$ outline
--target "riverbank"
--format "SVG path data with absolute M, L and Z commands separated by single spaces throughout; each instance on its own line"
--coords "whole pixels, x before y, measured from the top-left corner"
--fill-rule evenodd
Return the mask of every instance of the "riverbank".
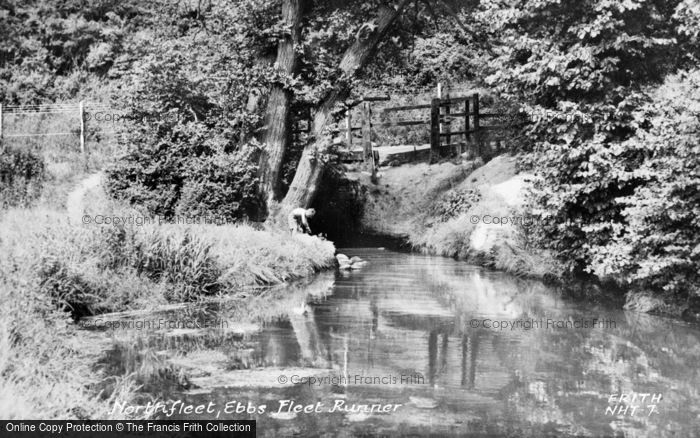
M 246 287 L 277 284 L 305 277 L 321 270 L 335 266 L 334 245 L 329 241 L 306 235 L 293 235 L 279 230 L 246 224 L 206 225 L 204 218 L 188 217 L 168 222 L 107 198 L 98 180 L 90 176 L 91 184 L 82 184 L 69 196 L 68 213 L 40 208 L 8 210 L 0 221 L 0 244 L 8 259 L 33 267 L 27 273 L 43 292 L 59 303 L 76 318 L 101 313 L 149 308 L 168 303 L 190 301 L 202 296 L 232 293 Z
M 131 402 L 136 389 L 131 376 L 115 376 L 110 379 L 111 391 L 99 392 L 92 389 L 105 377 L 94 371 L 92 362 L 85 360 L 84 348 L 77 336 L 77 332 L 67 313 L 56 311 L 55 303 L 27 280 L 29 276 L 22 273 L 28 267 L 11 263 L 8 258 L 2 257 L 0 264 L 0 349 L 0 411 L 5 420 L 56 419 L 110 419 L 111 405 L 115 402 Z
M 126 373 L 119 375 L 102 375 L 76 339 L 76 327 L 70 319 L 107 312 L 156 309 L 166 304 L 198 300 L 202 297 L 246 292 L 253 286 L 277 284 L 309 276 L 321 270 L 335 266 L 335 245 L 322 239 L 243 224 L 213 225 L 160 224 L 157 219 L 107 199 L 98 184 L 80 185 L 80 194 L 67 203 L 74 211 L 68 212 L 44 206 L 3 210 L 0 214 L 0 297 L 3 303 L 0 326 L 0 409 L 8 419 L 107 418 L 114 401 L 127 402 L 135 396 L 138 382 Z M 121 222 L 117 225 L 104 222 Z
M 576 280 L 565 277 L 563 268 L 553 253 L 538 246 L 532 234 L 537 218 L 528 211 L 526 196 L 534 175 L 519 171 L 517 156 L 500 155 L 484 163 L 480 160 L 454 162 L 447 161 L 432 165 L 423 163 L 381 168 L 378 185 L 373 184 L 367 174 L 350 173 L 348 177 L 362 187 L 364 206 L 359 225 L 364 232 L 387 236 L 404 241 L 410 247 L 422 253 L 450 257 L 473 264 L 527 278 L 533 278 L 562 286 L 567 296 L 587 301 L 609 302 L 632 311 L 676 317 L 696 321 L 700 320 L 700 304 L 690 300 L 678 299 L 671 295 L 632 289 L 621 279 L 609 277 L 601 278 L 592 275 Z
M 501 155 L 484 164 L 480 159 L 460 162 L 444 162 L 433 165 L 422 163 L 381 169 L 379 183 L 374 186 L 364 174 L 350 175 L 366 187 L 366 201 L 361 223 L 362 228 L 370 232 L 404 239 L 411 247 L 423 253 L 450 257 L 519 276 L 550 280 L 560 278 L 561 271 L 552 254 L 537 248 L 529 240 L 527 232 L 531 219 L 524 209 L 527 175 L 518 173 L 516 156 Z

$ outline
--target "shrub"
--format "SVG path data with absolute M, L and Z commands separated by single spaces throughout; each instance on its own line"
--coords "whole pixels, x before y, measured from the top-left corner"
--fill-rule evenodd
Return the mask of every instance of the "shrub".
M 483 2 L 474 18 L 488 24 L 489 44 L 500 45 L 492 62 L 485 64 L 489 75 L 487 81 L 505 96 L 520 104 L 530 123 L 523 130 L 532 151 L 531 163 L 538 176 L 532 198 L 534 213 L 541 216 L 535 234 L 542 245 L 556 252 L 572 276 L 592 272 L 627 280 L 651 281 L 657 287 L 676 289 L 681 282 L 694 278 L 696 270 L 694 248 L 697 244 L 696 214 L 693 205 L 696 183 L 691 176 L 697 171 L 697 158 L 692 139 L 694 128 L 677 124 L 684 118 L 678 109 L 656 111 L 650 91 L 680 67 L 697 63 L 697 33 L 693 30 L 698 17 L 689 2 L 676 0 L 638 2 L 554 1 L 546 0 L 542 2 Z M 551 26 L 551 17 L 556 17 L 563 26 Z M 681 173 L 674 178 L 668 173 L 681 168 Z M 688 99 L 683 105 L 698 105 Z M 660 105 L 674 106 L 667 100 Z
M 257 167 L 250 158 L 252 152 L 227 153 L 220 149 L 210 155 L 185 158 L 187 154 L 182 148 L 182 144 L 173 144 L 158 149 L 143 149 L 124 157 L 107 169 L 107 189 L 112 196 L 135 205 L 142 205 L 152 214 L 168 219 L 178 216 L 193 217 L 213 216 L 228 219 L 258 218 L 261 202 L 257 194 Z
M 140 75 L 135 75 L 135 85 L 124 92 L 121 103 L 129 109 L 126 119 L 129 150 L 107 169 L 107 188 L 110 195 L 136 205 L 143 205 L 152 214 L 168 218 L 181 214 L 186 216 L 217 215 L 228 219 L 257 218 L 262 201 L 257 198 L 257 170 L 258 144 L 242 142 L 240 132 L 250 129 L 244 119 L 238 125 L 230 121 L 234 116 L 229 112 L 241 110 L 228 107 L 230 96 L 222 90 L 216 94 L 217 85 L 190 79 L 200 74 L 187 75 L 182 68 L 182 53 L 173 49 L 157 59 L 147 61 Z
M 700 295 L 700 142 L 700 69 L 689 73 L 685 72 L 669 77 L 664 85 L 653 92 L 651 102 L 638 111 L 638 118 L 649 118 L 649 125 L 623 146 L 643 154 L 646 158 L 633 168 L 626 170 L 627 179 L 637 179 L 639 183 L 632 193 L 617 200 L 623 208 L 621 215 L 625 225 L 617 228 L 611 240 L 602 245 L 587 247 L 592 255 L 590 270 L 599 275 L 615 275 L 639 287 L 677 293 L 682 297 Z
M 28 151 L 8 148 L 0 154 L 0 208 L 6 208 L 12 206 L 20 206 L 25 207 L 31 205 L 40 195 L 46 176 L 45 166 L 42 158 Z
M 257 187 L 257 165 L 253 164 L 254 149 L 246 147 L 241 151 L 230 154 L 220 151 L 210 156 L 204 157 L 193 163 L 193 168 L 188 179 L 184 184 L 176 209 L 176 215 L 181 216 L 199 217 L 209 215 L 213 215 L 219 218 L 234 218 L 257 219 L 262 208 L 261 201 L 258 196 Z
M 451 219 L 467 212 L 473 204 L 480 200 L 480 194 L 478 190 L 472 189 L 467 189 L 463 190 L 453 190 L 448 192 L 439 202 L 434 205 L 434 211 L 432 212 L 432 216 L 436 216 L 440 222 L 445 222 Z

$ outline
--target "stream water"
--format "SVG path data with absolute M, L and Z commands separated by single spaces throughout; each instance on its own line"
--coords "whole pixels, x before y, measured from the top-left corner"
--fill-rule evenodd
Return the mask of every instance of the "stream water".
M 199 415 L 176 412 L 168 418 L 227 419 L 257 419 L 258 436 L 473 436 L 700 436 L 700 327 L 685 322 L 569 301 L 543 284 L 485 270 L 446 258 L 421 256 L 378 249 L 359 248 L 340 251 L 370 262 L 360 270 L 343 273 L 324 273 L 308 283 L 272 289 L 254 297 L 147 314 L 102 317 L 100 326 L 86 331 L 86 335 L 109 340 L 109 349 L 101 355 L 98 366 L 112 373 L 133 372 L 151 380 L 143 389 L 171 404 L 213 406 L 213 411 Z M 198 321 L 199 327 L 133 329 L 136 321 Z M 109 330 L 103 326 L 111 321 L 130 329 Z M 297 405 L 315 412 L 293 412 Z

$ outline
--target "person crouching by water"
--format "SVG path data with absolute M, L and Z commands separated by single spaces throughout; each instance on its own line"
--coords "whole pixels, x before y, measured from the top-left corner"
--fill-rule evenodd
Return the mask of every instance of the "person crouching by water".
M 300 208 L 296 208 L 289 214 L 288 221 L 289 227 L 292 234 L 299 232 L 311 234 L 311 230 L 309 226 L 308 220 L 314 216 L 316 212 L 313 208 L 308 209 Z

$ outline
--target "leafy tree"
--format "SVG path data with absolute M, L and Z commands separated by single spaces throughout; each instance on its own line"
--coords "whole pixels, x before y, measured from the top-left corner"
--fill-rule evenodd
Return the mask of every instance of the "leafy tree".
M 121 159 L 125 167 L 138 163 L 132 170 L 143 168 L 155 144 L 176 144 L 171 132 L 175 127 L 143 123 L 142 113 L 153 116 L 168 111 L 178 114 L 182 120 L 207 127 L 208 136 L 222 138 L 221 147 L 230 153 L 252 147 L 256 152 L 243 152 L 257 164 L 257 181 L 241 182 L 242 186 L 257 185 L 259 198 L 267 201 L 268 207 L 285 195 L 282 175 L 292 180 L 285 202 L 287 206 L 306 205 L 312 201 L 328 160 L 334 153 L 326 132 L 328 126 L 343 110 L 346 99 L 352 98 L 362 71 L 378 50 L 385 54 L 381 63 L 398 65 L 408 51 L 399 49 L 409 37 L 406 29 L 416 28 L 412 36 L 419 34 L 429 21 L 425 19 L 427 8 L 418 6 L 412 18 L 401 22 L 403 12 L 410 2 L 406 1 L 386 4 L 382 1 L 322 2 L 287 0 L 272 3 L 249 0 L 237 3 L 213 3 L 194 12 L 178 8 L 156 12 L 164 17 L 154 37 L 158 47 L 157 53 L 145 48 L 133 76 L 136 86 L 125 89 L 136 97 L 123 102 L 122 106 L 134 109 L 134 127 L 128 130 L 129 143 L 135 151 Z M 149 190 L 165 212 L 174 213 L 184 183 L 179 165 L 161 167 L 163 183 L 173 191 L 165 190 L 158 184 L 147 184 L 137 196 L 127 195 L 133 202 L 140 201 Z M 306 147 L 290 148 L 290 127 L 294 119 L 294 110 L 313 108 L 313 127 L 311 141 Z M 112 178 L 128 178 L 113 187 L 120 190 L 139 186 L 145 179 L 136 172 L 110 172 Z M 201 111 L 191 108 L 190 96 L 195 96 L 211 110 Z M 385 38 L 390 30 L 401 34 L 389 40 Z M 290 173 L 290 161 L 297 169 Z M 184 165 L 189 158 L 183 158 L 179 161 Z
M 217 21 L 202 19 L 185 11 L 174 10 L 168 15 L 179 18 L 165 24 L 157 35 L 158 53 L 148 51 L 130 75 L 132 85 L 120 91 L 115 99 L 118 106 L 128 109 L 126 138 L 129 148 L 108 171 L 108 186 L 112 195 L 147 207 L 151 212 L 162 216 L 207 214 L 233 218 L 258 218 L 260 204 L 257 194 L 257 169 L 253 162 L 257 145 L 248 141 L 241 135 L 257 123 L 259 115 L 249 113 L 245 108 L 251 90 L 243 84 L 254 86 L 263 80 L 261 70 L 251 68 L 253 50 L 234 50 L 244 44 L 241 40 L 230 40 L 230 34 L 256 11 L 245 7 L 219 10 L 213 6 L 206 13 L 221 19 Z M 206 28 L 209 34 L 202 38 L 192 38 Z M 224 76 L 219 71 L 230 72 Z
M 456 14 L 456 6 L 450 1 L 432 2 L 428 1 L 416 2 L 398 0 L 394 2 L 371 1 L 337 2 L 315 2 L 305 16 L 301 41 L 301 56 L 299 72 L 288 82 L 297 102 L 314 108 L 311 139 L 299 158 L 296 172 L 282 203 L 282 211 L 300 205 L 309 205 L 314 198 L 330 157 L 335 152 L 326 131 L 329 126 L 345 109 L 346 100 L 353 100 L 353 92 L 358 90 L 360 81 L 372 78 L 387 81 L 390 75 L 409 70 L 410 41 L 419 37 L 428 37 L 434 33 L 428 27 L 428 15 L 437 23 L 445 22 L 440 17 Z M 272 143 L 264 141 L 268 156 L 278 157 L 277 163 L 268 167 L 278 168 L 285 142 L 279 141 Z M 452 66 L 442 69 L 446 72 L 464 58 L 463 51 L 451 59 Z M 281 193 L 277 193 L 271 199 L 280 197 Z
M 619 275 L 634 286 L 675 293 L 682 297 L 700 297 L 700 143 L 700 70 L 670 76 L 664 85 L 651 93 L 653 99 L 635 112 L 636 117 L 650 120 L 649 128 L 638 130 L 637 135 L 623 144 L 626 149 L 637 150 L 647 158 L 638 166 L 627 172 L 629 179 L 641 181 L 632 194 L 617 200 L 623 208 L 624 229 L 603 245 L 588 248 L 592 254 L 591 270 L 600 276 Z
M 290 112 L 293 104 L 293 94 L 285 82 L 293 78 L 298 62 L 297 50 L 300 46 L 301 34 L 301 24 L 304 6 L 302 0 L 283 0 L 281 14 L 285 30 L 279 41 L 275 64 L 275 68 L 281 76 L 279 81 L 273 82 L 268 100 L 264 123 L 262 139 L 263 148 L 259 162 L 260 187 L 261 195 L 267 199 L 268 210 L 275 198 L 279 196 L 279 189 L 280 175 L 290 136 L 291 118 Z
M 314 114 L 313 127 L 313 139 L 304 149 L 288 192 L 283 201 L 283 212 L 296 206 L 308 206 L 313 200 L 325 168 L 325 155 L 331 145 L 324 131 L 333 118 L 336 105 L 345 100 L 350 94 L 350 83 L 358 72 L 365 66 L 376 47 L 381 42 L 392 25 L 409 2 L 405 0 L 401 0 L 396 6 L 379 5 L 379 12 L 374 20 L 370 23 L 366 23 L 358 31 L 355 41 L 345 51 L 337 66 L 337 76 L 330 91 L 325 96 Z
M 6 103 L 21 104 L 37 104 L 72 98 L 79 87 L 72 86 L 77 82 L 84 82 L 89 75 L 104 77 L 111 68 L 113 77 L 118 76 L 119 70 L 118 66 L 129 59 L 132 34 L 149 26 L 153 15 L 151 10 L 143 7 L 136 1 L 107 2 L 102 0 L 55 0 L 47 1 L 25 0 L 2 0 L 0 4 L 0 18 L 3 24 L 0 28 L 0 100 Z
M 635 214 L 652 215 L 653 209 L 670 202 L 682 209 L 691 200 L 684 191 L 693 187 L 694 181 L 684 181 L 684 189 L 673 192 L 675 198 L 662 199 L 671 188 L 663 183 L 664 175 L 649 173 L 649 169 L 673 164 L 655 152 L 667 141 L 680 142 L 662 133 L 668 125 L 659 121 L 673 115 L 659 113 L 653 122 L 649 113 L 639 109 L 651 106 L 649 91 L 669 73 L 690 62 L 697 49 L 691 44 L 695 34 L 686 23 L 694 22 L 687 15 L 688 3 L 676 1 L 572 1 L 545 0 L 534 2 L 512 1 L 484 2 L 471 18 L 489 25 L 489 50 L 494 56 L 487 80 L 506 96 L 521 104 L 530 121 L 525 131 L 533 152 L 532 163 L 539 177 L 533 199 L 535 210 L 541 214 L 540 240 L 559 254 L 572 273 L 595 272 L 652 281 L 653 277 L 666 277 L 662 283 L 670 286 L 668 275 L 677 267 L 688 266 L 676 260 L 692 251 L 693 225 L 682 226 L 678 221 L 666 229 L 650 227 L 653 220 L 641 227 Z M 687 237 L 680 244 L 686 249 L 672 248 L 671 240 L 658 235 L 673 229 Z M 655 240 L 641 245 L 653 253 L 646 253 L 638 245 L 624 246 L 642 235 Z M 697 172 L 697 162 L 691 159 L 684 168 L 688 172 Z M 670 226 L 669 220 L 659 220 L 658 227 Z M 647 196 L 651 205 L 643 206 L 641 200 Z M 695 153 L 686 147 L 686 159 Z M 644 134 L 653 127 L 655 134 Z

